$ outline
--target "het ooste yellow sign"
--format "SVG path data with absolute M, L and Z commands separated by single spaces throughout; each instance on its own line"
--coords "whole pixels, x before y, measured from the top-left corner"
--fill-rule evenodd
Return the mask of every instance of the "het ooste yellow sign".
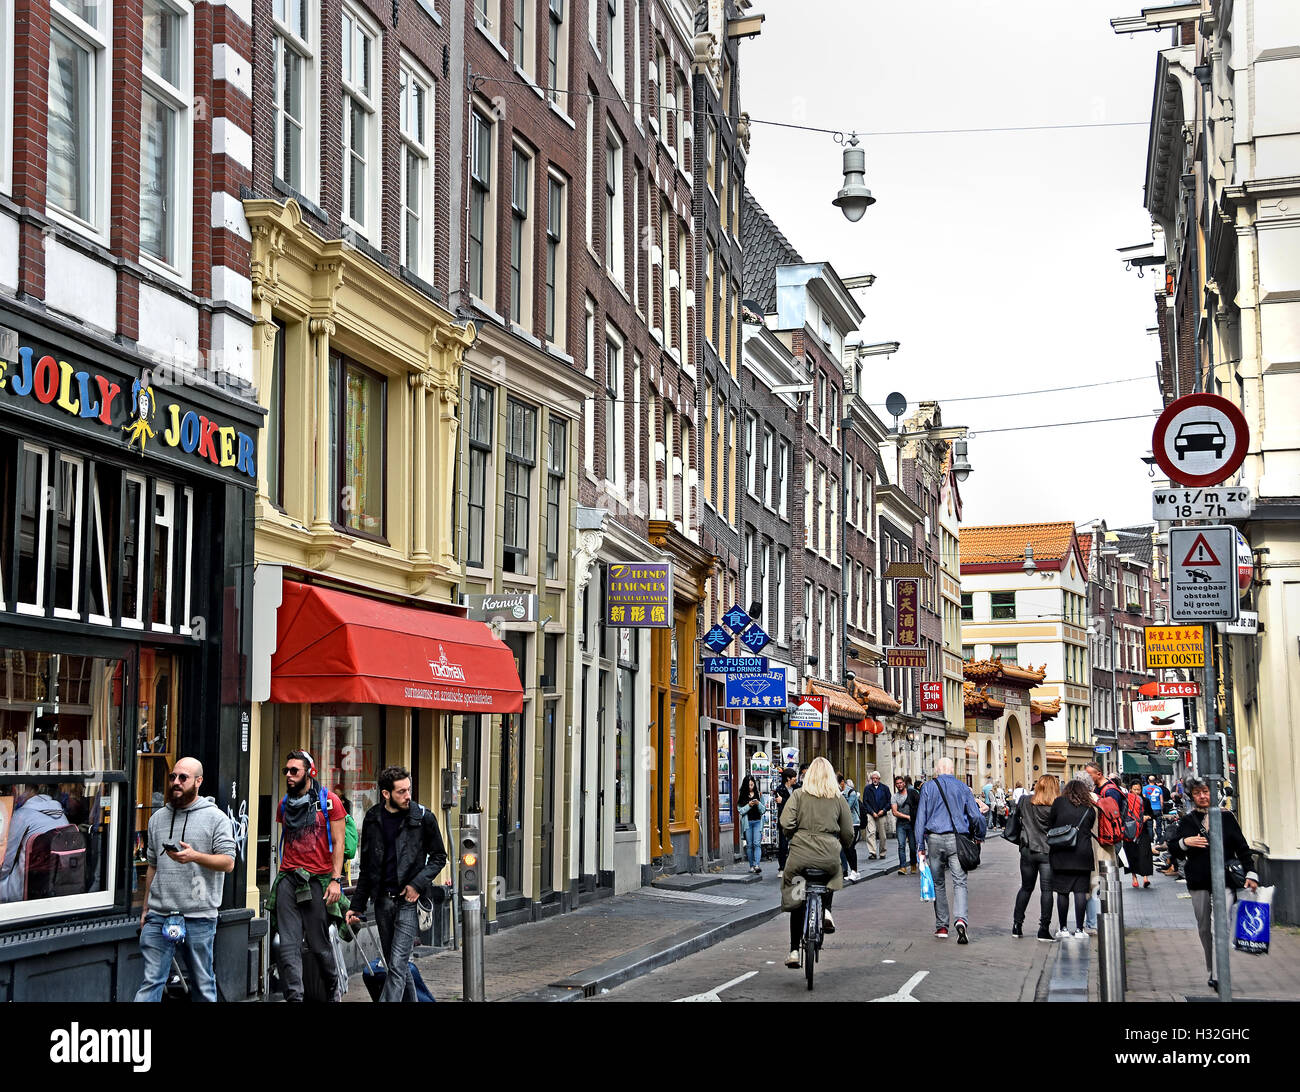
M 1149 669 L 1159 668 L 1204 667 L 1204 626 L 1147 626 L 1145 630 L 1146 662 Z

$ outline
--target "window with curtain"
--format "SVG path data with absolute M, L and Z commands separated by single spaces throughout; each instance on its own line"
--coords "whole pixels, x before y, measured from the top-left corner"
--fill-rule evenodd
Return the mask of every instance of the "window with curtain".
M 334 452 L 331 462 L 335 472 L 336 500 L 336 520 L 342 528 L 375 537 L 383 537 L 385 530 L 386 380 L 341 355 L 332 354 L 331 389 Z

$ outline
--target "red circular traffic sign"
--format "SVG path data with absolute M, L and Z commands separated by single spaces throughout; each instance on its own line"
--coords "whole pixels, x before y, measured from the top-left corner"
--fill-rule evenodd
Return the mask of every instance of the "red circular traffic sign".
M 1195 487 L 1219 484 L 1231 476 L 1242 466 L 1248 445 L 1249 429 L 1242 412 L 1228 399 L 1210 393 L 1197 393 L 1178 398 L 1166 407 L 1155 424 L 1152 440 L 1152 452 L 1158 464 L 1173 483 Z

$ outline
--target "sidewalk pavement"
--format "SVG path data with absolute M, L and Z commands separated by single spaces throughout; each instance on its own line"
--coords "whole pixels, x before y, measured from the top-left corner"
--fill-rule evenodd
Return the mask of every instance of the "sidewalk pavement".
M 774 917 L 781 907 L 776 859 L 764 860 L 762 878 L 751 875 L 743 863 L 715 873 L 671 875 L 627 894 L 605 898 L 570 913 L 492 933 L 484 938 L 485 995 L 488 1000 L 565 1001 L 592 996 L 740 933 Z M 461 951 L 417 948 L 414 962 L 438 1001 L 462 999 Z M 360 976 L 362 958 L 357 944 L 347 945 L 352 976 L 345 1002 L 371 1001 Z M 859 882 L 897 870 L 896 853 L 883 861 L 867 861 L 864 852 L 859 854 Z M 365 951 L 373 955 L 378 941 L 366 937 Z
M 1123 888 L 1127 970 L 1126 1001 L 1217 1001 L 1217 995 L 1209 989 L 1191 899 L 1185 884 L 1157 872 L 1149 889 L 1131 887 L 1131 877 L 1125 875 Z M 1300 929 L 1273 926 L 1268 955 L 1251 955 L 1233 950 L 1230 959 L 1234 1000 L 1300 1000 Z M 1093 958 L 1089 978 L 1089 1000 L 1100 999 L 1097 961 Z M 1235 920 L 1235 912 L 1229 904 L 1229 927 Z

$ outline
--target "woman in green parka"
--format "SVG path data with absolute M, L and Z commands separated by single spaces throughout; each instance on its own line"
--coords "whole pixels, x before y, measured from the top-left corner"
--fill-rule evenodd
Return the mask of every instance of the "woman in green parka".
M 839 791 L 834 769 L 825 757 L 817 757 L 809 766 L 802 784 L 795 791 L 781 814 L 780 825 L 789 835 L 789 853 L 782 874 L 782 908 L 790 913 L 791 952 L 785 964 L 790 967 L 799 967 L 799 944 L 803 929 L 803 882 L 795 882 L 805 868 L 820 869 L 832 874 L 824 901 L 824 933 L 834 933 L 835 927 L 830 911 L 834 892 L 843 888 L 843 875 L 840 863 L 841 846 L 846 849 L 853 844 L 853 823 L 849 805 Z

